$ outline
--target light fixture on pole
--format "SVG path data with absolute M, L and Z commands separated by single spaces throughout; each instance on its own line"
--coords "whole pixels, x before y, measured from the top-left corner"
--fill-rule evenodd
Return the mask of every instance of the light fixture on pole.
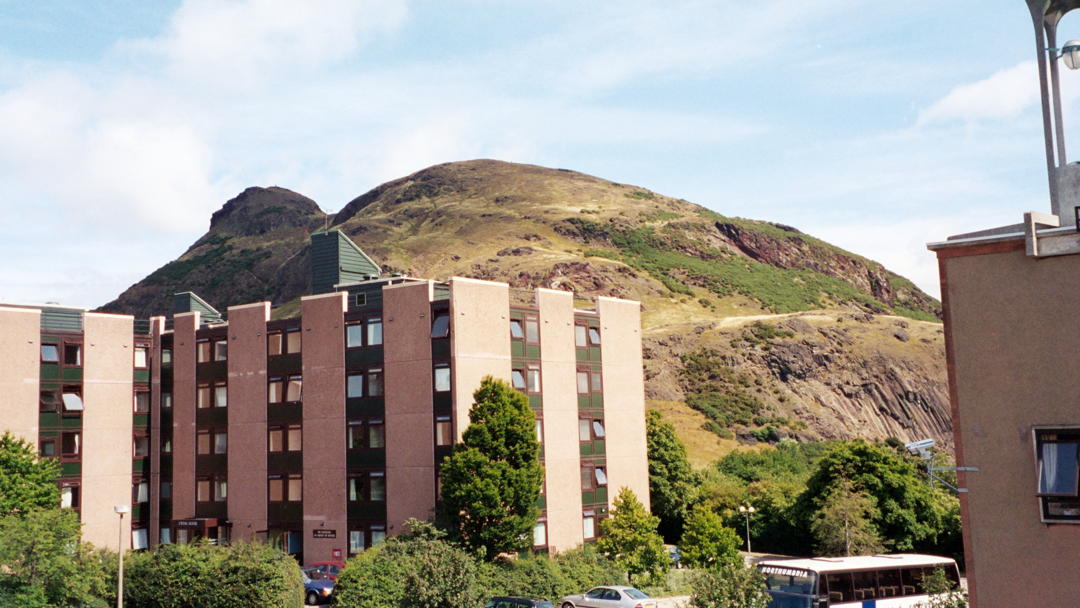
M 118 552 L 117 608 L 123 608 L 123 569 L 124 547 L 123 538 L 124 540 L 124 527 L 123 525 L 124 515 L 130 511 L 130 505 L 116 505 L 113 510 L 119 515 Z
M 744 514 L 746 519 L 746 534 L 747 554 L 752 552 L 750 536 L 749 521 L 749 517 L 757 510 L 751 505 L 740 505 L 738 508 L 739 512 Z

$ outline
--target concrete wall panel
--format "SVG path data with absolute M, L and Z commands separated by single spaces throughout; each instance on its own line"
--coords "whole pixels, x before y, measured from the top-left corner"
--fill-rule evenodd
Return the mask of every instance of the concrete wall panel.
M 124 531 L 118 530 L 120 518 L 114 511 L 115 505 L 132 505 L 133 396 L 133 320 L 132 316 L 84 313 L 83 386 L 84 405 L 82 435 L 83 440 L 81 517 L 83 524 L 83 540 L 98 546 L 116 550 L 122 536 L 123 549 L 130 548 L 131 516 L 124 517 Z
M 227 454 L 228 510 L 233 540 L 253 540 L 258 531 L 267 530 L 267 348 L 266 325 L 270 318 L 270 302 L 262 302 L 228 308 L 228 450 Z
M 41 310 L 9 307 L 0 307 L 0 396 L 0 431 L 9 431 L 34 445 L 38 446 L 39 422 L 40 334 Z
M 173 519 L 185 519 L 195 517 L 195 448 L 196 374 L 196 349 L 195 334 L 200 322 L 198 311 L 178 314 L 174 316 L 173 359 L 173 432 L 172 513 Z
M 391 286 L 383 288 L 386 451 L 387 506 L 388 534 L 401 534 L 403 522 L 411 516 L 425 521 L 432 516 L 435 501 L 431 342 L 430 335 L 432 283 L 424 282 Z
M 578 434 L 578 410 L 576 380 L 576 357 L 574 335 L 573 295 L 569 292 L 544 289 L 537 289 L 536 296 L 539 312 L 542 355 L 541 365 L 543 396 L 543 425 L 545 465 L 548 547 L 556 553 L 577 547 L 583 542 L 580 445 Z
M 610 507 L 622 487 L 629 487 L 648 509 L 650 504 L 646 445 L 640 307 L 639 302 L 600 297 L 597 302 L 601 323 L 603 389 L 607 468 Z
M 346 293 L 332 293 L 302 298 L 303 400 L 303 450 L 304 556 L 307 561 L 330 560 L 334 549 L 342 556 L 347 555 L 348 532 L 347 527 L 345 440 L 345 341 L 344 314 L 346 310 Z M 313 538 L 314 529 L 336 530 L 336 539 Z
M 455 277 L 450 282 L 451 339 L 452 343 L 452 389 L 454 396 L 454 424 L 456 436 L 459 440 L 468 423 L 468 414 L 473 402 L 472 394 L 479 386 L 482 378 L 489 375 L 510 382 L 511 377 L 511 347 L 509 329 L 509 289 L 508 284 Z

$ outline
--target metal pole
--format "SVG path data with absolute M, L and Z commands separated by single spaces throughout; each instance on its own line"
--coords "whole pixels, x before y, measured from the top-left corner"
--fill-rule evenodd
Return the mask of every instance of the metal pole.
M 117 608 L 123 608 L 123 559 L 124 555 L 123 540 L 123 524 L 124 512 L 119 513 L 120 519 L 120 523 L 118 537 L 118 578 L 117 587 L 118 591 L 117 604 Z
M 749 527 L 749 514 L 750 514 L 749 510 L 745 510 L 746 524 L 746 535 L 747 549 L 747 553 L 752 553 L 750 536 Z

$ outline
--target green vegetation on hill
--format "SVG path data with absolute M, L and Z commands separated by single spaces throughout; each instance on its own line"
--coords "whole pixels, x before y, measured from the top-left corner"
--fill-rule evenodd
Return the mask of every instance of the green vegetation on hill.
M 772 406 L 761 399 L 766 390 L 761 380 L 739 372 L 725 362 L 720 352 L 706 347 L 680 356 L 683 367 L 680 373 L 688 405 L 704 414 L 709 420 L 704 427 L 726 439 L 732 436 L 730 428 L 737 425 L 758 427 L 766 430 L 771 426 L 792 426 L 791 421 L 777 414 Z

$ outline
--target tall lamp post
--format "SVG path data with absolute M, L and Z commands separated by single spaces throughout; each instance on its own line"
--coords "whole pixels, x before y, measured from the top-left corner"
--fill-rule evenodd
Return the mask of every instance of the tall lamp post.
M 124 527 L 123 525 L 124 515 L 130 511 L 130 505 L 116 505 L 113 510 L 119 515 L 118 552 L 118 559 L 117 608 L 123 608 L 123 575 L 124 545 L 123 541 L 124 537 Z
M 747 553 L 752 553 L 751 544 L 749 525 L 749 516 L 757 511 L 752 505 L 739 505 L 739 512 L 744 514 L 746 519 L 746 535 Z

